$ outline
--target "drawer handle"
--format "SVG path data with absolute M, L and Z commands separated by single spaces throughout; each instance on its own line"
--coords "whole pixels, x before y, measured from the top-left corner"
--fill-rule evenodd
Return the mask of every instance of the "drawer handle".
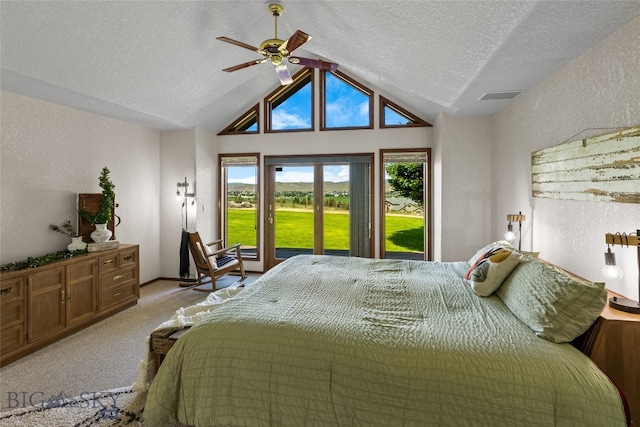
M 113 262 L 113 260 L 111 259 L 104 261 L 104 265 L 112 264 Z
M 117 292 L 119 293 L 116 293 L 112 296 L 115 298 L 119 298 L 122 294 L 122 292 Z
M 131 261 L 133 257 L 131 256 L 133 255 L 129 255 L 122 258 L 126 261 Z
M 10 287 L 0 290 L 0 295 L 4 296 L 5 295 L 6 295 L 13 291 L 13 287 Z
M 123 276 L 121 275 L 117 275 L 113 277 L 113 281 L 117 281 L 123 278 Z

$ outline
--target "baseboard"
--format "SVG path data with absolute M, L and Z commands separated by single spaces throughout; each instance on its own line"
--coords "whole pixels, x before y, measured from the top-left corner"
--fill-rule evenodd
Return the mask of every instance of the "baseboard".
M 140 284 L 140 288 L 154 283 L 158 281 L 172 281 L 181 282 L 185 281 L 184 279 L 173 277 L 159 277 Z M 227 274 L 228 275 L 236 276 L 240 276 L 240 273 L 238 271 L 234 271 Z M 246 273 L 259 274 L 263 274 L 263 272 L 260 272 L 245 270 Z M 195 283 L 193 284 L 197 283 L 197 279 Z

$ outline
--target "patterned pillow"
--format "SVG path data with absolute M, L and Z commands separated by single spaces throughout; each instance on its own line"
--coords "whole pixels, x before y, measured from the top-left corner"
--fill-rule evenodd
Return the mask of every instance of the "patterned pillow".
M 489 296 L 497 289 L 511 272 L 522 260 L 522 256 L 518 253 L 505 248 L 497 244 L 476 261 L 469 269 L 464 277 L 470 284 L 474 292 L 480 296 Z
M 540 337 L 556 343 L 569 342 L 583 334 L 598 317 L 606 304 L 607 292 L 603 283 L 591 282 L 573 275 L 545 261 L 529 257 L 525 261 L 520 263 L 504 281 L 496 293 L 513 314 L 526 324 Z
M 489 244 L 480 249 L 469 259 L 468 264 L 472 266 L 477 263 L 477 261 L 481 258 L 491 249 L 497 246 L 507 248 L 513 248 L 509 242 L 505 240 L 496 241 Z

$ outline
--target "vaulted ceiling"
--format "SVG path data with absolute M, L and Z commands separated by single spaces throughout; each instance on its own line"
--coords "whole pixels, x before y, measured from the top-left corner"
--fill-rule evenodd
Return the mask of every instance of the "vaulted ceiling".
M 221 69 L 263 57 L 259 54 L 215 39 L 222 35 L 255 46 L 274 36 L 274 19 L 268 11 L 268 1 L 0 1 L 1 28 L 1 85 L 6 90 L 159 129 L 176 129 L 200 126 L 219 131 L 280 84 L 269 62 L 228 73 Z M 478 100 L 486 93 L 528 90 L 633 19 L 640 17 L 640 1 L 364 1 L 294 1 L 282 1 L 285 11 L 278 21 L 278 38 L 285 39 L 299 29 L 313 36 L 294 54 L 337 62 L 340 70 L 372 88 L 384 91 L 393 101 L 431 122 L 441 112 L 459 116 L 491 115 L 507 105 L 511 100 Z M 286 63 L 292 74 L 300 67 Z

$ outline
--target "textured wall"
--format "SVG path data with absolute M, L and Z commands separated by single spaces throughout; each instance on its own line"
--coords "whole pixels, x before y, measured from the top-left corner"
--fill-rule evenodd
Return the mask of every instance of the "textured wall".
M 48 229 L 51 223 L 60 224 L 69 219 L 76 225 L 77 193 L 100 193 L 98 180 L 102 167 L 107 166 L 111 172 L 110 176 L 115 186 L 117 208 L 116 213 L 123 220 L 116 230 L 116 237 L 122 243 L 140 243 L 141 277 L 142 282 L 157 278 L 159 241 L 157 232 L 159 225 L 158 197 L 159 187 L 159 132 L 112 119 L 3 91 L 1 95 L 1 229 L 0 264 L 6 263 L 65 249 L 69 242 L 67 238 Z
M 640 227 L 640 204 L 554 200 L 531 197 L 531 176 L 530 155 L 533 151 L 557 145 L 586 129 L 597 128 L 618 128 L 640 125 L 640 18 L 638 18 L 532 89 L 517 98 L 509 107 L 494 115 L 492 124 L 494 137 L 493 162 L 493 195 L 494 199 L 493 236 L 498 239 L 506 230 L 506 214 L 522 210 L 527 216 L 523 232 L 523 248 L 541 251 L 541 256 L 591 280 L 603 280 L 600 270 L 604 263 L 605 232 L 631 232 Z M 638 281 L 635 250 L 618 248 L 614 251 L 626 275 L 621 282 L 606 284 L 609 288 L 632 298 L 638 299 Z M 589 130 L 579 137 L 608 133 L 608 130 Z
M 436 122 L 437 136 L 435 140 L 434 173 L 435 200 L 434 209 L 440 209 L 435 215 L 434 234 L 440 246 L 440 254 L 433 259 L 444 261 L 467 260 L 481 247 L 487 243 L 491 235 L 491 217 L 492 213 L 491 198 L 491 121 L 489 117 L 471 118 L 455 118 L 441 113 Z

